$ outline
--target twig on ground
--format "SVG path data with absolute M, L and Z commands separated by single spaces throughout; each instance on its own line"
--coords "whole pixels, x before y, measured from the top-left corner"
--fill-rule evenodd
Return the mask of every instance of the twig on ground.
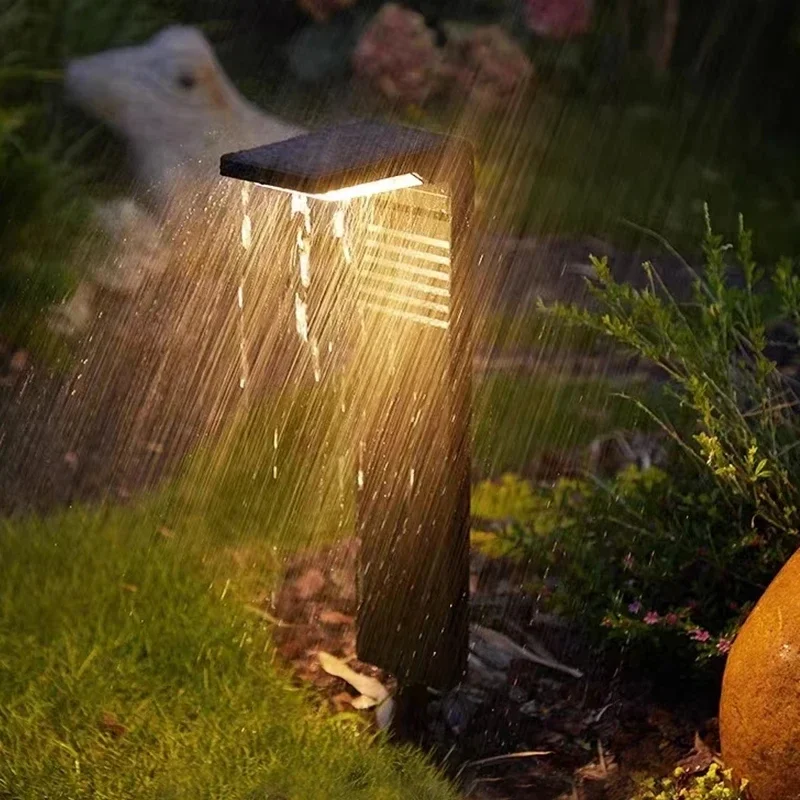
M 298 627 L 298 624 L 288 623 L 275 617 L 265 610 L 257 606 L 248 603 L 245 608 L 252 613 L 260 617 L 264 620 L 278 627 L 289 628 Z
M 511 753 L 465 762 L 456 773 L 455 777 L 456 781 L 464 771 L 468 769 L 472 769 L 499 764 L 507 761 L 526 758 L 541 757 L 551 755 L 554 751 L 523 751 L 519 752 Z
M 521 658 L 564 673 L 576 678 L 583 678 L 583 673 L 577 669 L 563 664 L 555 660 L 543 657 L 535 654 L 515 642 L 506 635 L 477 624 L 471 624 L 470 629 L 470 649 L 474 654 L 494 667 L 506 670 L 513 658 Z
M 556 657 L 540 642 L 538 638 L 526 632 L 522 627 L 512 620 L 504 621 L 505 626 L 513 633 L 523 639 L 526 647 L 539 656 L 553 662 L 557 662 Z

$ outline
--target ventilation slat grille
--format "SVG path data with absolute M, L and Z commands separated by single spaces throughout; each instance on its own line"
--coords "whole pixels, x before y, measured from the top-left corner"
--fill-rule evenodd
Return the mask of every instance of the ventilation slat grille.
M 449 289 L 434 285 L 416 282 L 416 281 L 375 272 L 365 275 L 365 280 L 396 287 L 403 290 L 416 291 L 426 295 L 439 296 L 437 297 L 449 298 L 450 294 Z
M 425 245 L 442 249 L 443 250 L 449 252 L 450 248 L 450 242 L 445 239 L 440 239 L 400 230 L 374 224 L 369 224 L 367 227 L 368 232 L 384 236 L 390 241 L 394 238 L 398 238 Z
M 364 259 L 365 264 L 388 268 L 411 274 L 425 278 L 429 278 L 447 284 L 450 278 L 449 271 L 441 270 L 432 270 L 428 268 L 417 266 L 409 263 L 396 261 L 391 259 L 378 257 L 373 255 L 367 255 Z
M 440 255 L 436 253 L 431 253 L 419 250 L 411 243 L 405 247 L 396 244 L 370 239 L 366 241 L 368 250 L 373 252 L 395 254 L 408 258 L 414 258 L 433 263 L 448 266 L 449 268 L 450 260 L 449 255 Z
M 365 227 L 358 294 L 361 307 L 393 318 L 442 329 L 448 329 L 450 313 L 450 230 L 447 198 L 429 194 L 424 195 L 418 190 L 399 191 L 397 199 L 385 201 Z

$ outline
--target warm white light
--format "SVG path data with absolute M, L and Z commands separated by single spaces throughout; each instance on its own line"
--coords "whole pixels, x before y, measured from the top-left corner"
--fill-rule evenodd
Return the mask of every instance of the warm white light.
M 421 178 L 413 173 L 408 173 L 333 190 L 319 194 L 310 194 L 309 196 L 315 199 L 327 201 L 346 201 L 357 198 L 365 197 L 381 193 L 420 186 L 423 182 Z
M 330 191 L 320 194 L 309 195 L 316 199 L 328 201 L 337 201 L 342 202 L 357 198 L 370 196 L 381 193 L 419 186 L 423 183 L 422 179 L 414 173 L 404 174 Z

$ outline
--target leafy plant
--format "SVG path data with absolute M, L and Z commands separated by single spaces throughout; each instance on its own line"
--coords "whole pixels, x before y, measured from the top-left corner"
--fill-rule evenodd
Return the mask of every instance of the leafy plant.
M 84 154 L 93 131 L 73 117 L 65 107 L 61 79 L 63 64 L 69 59 L 141 39 L 163 23 L 166 17 L 146 0 L 131 3 L 124 0 L 5 0 L 0 8 L 0 222 L 0 332 L 23 343 L 35 333 L 43 309 L 69 294 L 81 268 L 72 252 L 81 237 L 88 210 L 88 197 L 84 189 L 88 159 Z
M 671 377 L 666 390 L 678 405 L 628 397 L 634 408 L 666 431 L 671 445 L 669 470 L 627 468 L 605 483 L 599 479 L 565 480 L 538 489 L 506 477 L 500 484 L 485 483 L 476 489 L 475 506 L 500 519 L 511 518 L 500 537 L 508 550 L 527 560 L 543 580 L 540 595 L 549 605 L 582 620 L 642 653 L 656 649 L 678 657 L 692 655 L 702 661 L 726 654 L 745 615 L 797 546 L 799 492 L 791 477 L 797 474 L 800 436 L 796 389 L 767 356 L 767 323 L 762 272 L 752 258 L 752 235 L 741 226 L 735 247 L 724 244 L 707 223 L 705 274 L 696 276 L 693 303 L 681 305 L 667 293 L 651 266 L 644 265 L 651 284 L 643 291 L 615 283 L 604 260 L 594 260 L 598 281 L 593 288 L 599 311 L 560 306 L 547 310 L 563 320 L 598 332 L 660 366 Z M 799 322 L 800 279 L 785 258 L 772 273 L 772 287 L 784 316 Z M 743 275 L 741 288 L 733 288 L 727 278 L 734 255 Z
M 800 491 L 792 479 L 800 463 L 798 448 L 797 386 L 784 377 L 767 355 L 767 323 L 763 294 L 758 291 L 765 273 L 754 261 L 752 234 L 741 221 L 736 245 L 727 244 L 713 232 L 706 208 L 706 234 L 703 246 L 706 263 L 704 276 L 694 275 L 694 303 L 681 306 L 664 288 L 650 263 L 643 266 L 651 285 L 642 291 L 614 282 L 605 259 L 593 259 L 598 281 L 592 290 L 602 309 L 598 312 L 563 306 L 552 307 L 552 312 L 566 320 L 594 329 L 659 366 L 671 379 L 670 390 L 693 419 L 691 426 L 678 428 L 674 421 L 646 408 L 679 447 L 683 455 L 710 474 L 726 499 L 748 502 L 754 507 L 751 529 L 786 556 L 795 546 L 800 518 Z M 800 277 L 794 271 L 791 260 L 783 258 L 772 272 L 772 284 L 784 317 L 796 323 L 800 320 Z M 741 289 L 730 284 L 732 252 L 743 277 Z
M 712 484 L 704 486 L 698 474 L 675 478 L 655 468 L 642 471 L 630 466 L 607 483 L 569 479 L 558 480 L 553 486 L 536 487 L 507 475 L 499 483 L 485 482 L 475 488 L 472 513 L 507 520 L 504 529 L 491 544 L 493 551 L 519 556 L 538 576 L 533 587 L 547 607 L 583 621 L 588 628 L 644 653 L 663 648 L 704 660 L 727 653 L 741 619 L 769 582 L 778 565 L 747 536 L 740 533 L 751 509 L 744 503 L 737 509 L 721 503 L 720 491 Z
M 743 800 L 746 783 L 738 789 L 732 785 L 732 774 L 730 770 L 723 770 L 714 762 L 705 774 L 691 777 L 678 767 L 671 777 L 659 780 L 651 778 L 644 780 L 633 800 Z

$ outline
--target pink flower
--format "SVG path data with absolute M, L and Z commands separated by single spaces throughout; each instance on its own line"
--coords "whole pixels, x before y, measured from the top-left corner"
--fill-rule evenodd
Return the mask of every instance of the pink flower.
M 678 615 L 672 612 L 670 612 L 665 616 L 664 620 L 667 625 L 677 625 L 679 621 Z
M 633 614 L 639 614 L 642 608 L 640 601 L 635 601 L 628 606 L 628 611 Z
M 732 646 L 732 640 L 724 637 L 720 637 L 717 643 L 716 647 L 718 652 L 722 654 L 727 654 L 730 650 Z
M 659 623 L 661 618 L 657 611 L 650 611 L 644 616 L 643 621 L 648 625 L 654 625 Z
M 592 10 L 591 5 L 591 0 L 526 0 L 525 14 L 527 23 L 531 30 L 540 36 L 557 39 L 565 39 L 586 33 L 590 27 Z
M 694 640 L 700 642 L 707 642 L 711 638 L 709 632 L 703 629 L 695 628 L 689 632 L 689 636 Z
M 359 41 L 353 55 L 353 66 L 357 75 L 368 81 L 389 100 L 412 105 L 420 105 L 438 89 L 441 78 L 441 55 L 436 45 L 434 33 L 428 28 L 422 15 L 394 3 L 387 3 L 375 15 Z
M 479 26 L 463 34 L 452 33 L 445 51 L 444 73 L 460 89 L 485 107 L 494 107 L 509 99 L 533 77 L 533 66 L 520 46 L 499 26 Z

